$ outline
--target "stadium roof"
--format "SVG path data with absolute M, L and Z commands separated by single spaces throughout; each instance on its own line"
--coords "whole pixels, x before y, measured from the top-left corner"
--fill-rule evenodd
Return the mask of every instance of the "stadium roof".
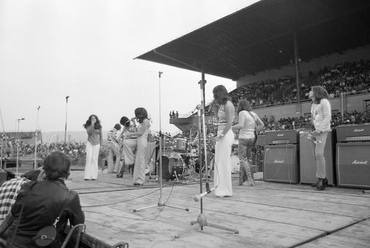
M 141 59 L 199 72 L 203 68 L 203 73 L 236 80 L 246 75 L 252 75 L 259 72 L 284 66 L 294 60 L 294 35 L 298 45 L 299 58 L 304 61 L 335 53 L 341 53 L 346 50 L 363 46 L 370 44 L 370 1 L 366 0 L 263 0 L 207 25 L 137 57 L 137 59 Z

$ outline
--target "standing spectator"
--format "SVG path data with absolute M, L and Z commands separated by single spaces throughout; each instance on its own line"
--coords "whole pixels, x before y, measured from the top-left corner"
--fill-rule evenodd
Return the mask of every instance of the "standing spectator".
M 108 173 L 113 173 L 118 167 L 119 162 L 120 164 L 121 157 L 119 141 L 117 135 L 117 131 L 121 130 L 121 128 L 120 124 L 117 123 L 109 132 L 107 140 L 108 140 Z M 115 165 L 113 165 L 113 156 L 116 156 Z
M 102 127 L 100 121 L 96 115 L 91 115 L 83 126 L 85 128 L 88 135 L 88 139 L 86 143 L 86 161 L 84 177 L 85 180 L 96 180 L 98 176 L 98 161 L 99 157 L 100 147 L 102 143 Z
M 232 126 L 232 130 L 240 130 L 239 135 L 238 156 L 240 161 L 239 180 L 239 185 L 242 185 L 245 181 L 246 177 L 248 181 L 248 185 L 253 186 L 255 183 L 253 177 L 252 166 L 252 150 L 257 140 L 257 134 L 264 126 L 262 121 L 257 114 L 253 112 L 251 106 L 247 100 L 241 100 L 238 105 L 237 109 L 238 117 L 238 124 Z
M 311 114 L 313 122 L 314 128 L 312 135 L 315 138 L 312 143 L 314 151 L 316 163 L 316 176 L 318 179 L 317 183 L 312 185 L 318 190 L 324 190 L 327 183 L 326 174 L 326 163 L 324 155 L 324 150 L 326 142 L 328 132 L 332 129 L 330 128 L 331 118 L 331 106 L 328 100 L 329 95 L 325 89 L 321 86 L 313 86 L 310 93 L 310 97 L 313 102 L 311 109 Z
M 214 192 L 215 196 L 222 197 L 231 197 L 233 193 L 232 189 L 231 170 L 231 150 L 234 139 L 234 134 L 231 129 L 232 122 L 234 119 L 235 111 L 234 107 L 232 103 L 228 98 L 228 93 L 226 89 L 223 85 L 218 85 L 213 89 L 214 105 L 215 109 L 214 113 L 216 113 L 218 130 L 215 138 L 216 142 L 215 150 L 215 154 L 214 185 L 216 188 Z

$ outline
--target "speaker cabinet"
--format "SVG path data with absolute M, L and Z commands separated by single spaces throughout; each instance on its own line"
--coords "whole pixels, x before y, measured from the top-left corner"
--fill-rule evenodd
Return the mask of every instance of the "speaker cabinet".
M 297 150 L 297 145 L 288 144 L 284 145 L 265 145 L 264 162 L 264 171 L 263 175 L 265 181 L 281 182 L 294 183 L 299 183 L 299 172 Z
M 277 131 L 270 131 L 266 132 L 266 144 L 270 145 L 287 144 L 298 144 L 298 132 L 295 130 L 279 130 Z
M 370 142 L 354 142 L 352 143 L 337 143 L 337 174 L 338 186 L 349 187 L 370 188 Z
M 307 131 L 301 131 L 299 134 L 300 140 L 299 158 L 300 164 L 299 162 L 300 172 L 300 183 L 313 183 L 317 181 L 316 174 L 316 163 L 314 153 L 314 145 L 311 141 L 307 139 L 309 132 Z M 326 170 L 328 182 L 329 185 L 336 185 L 335 171 L 334 160 L 335 156 L 334 155 L 335 147 L 333 144 L 333 139 L 335 136 L 332 132 L 328 132 L 326 143 L 324 150 L 324 154 L 326 165 Z
M 367 124 L 362 124 L 344 125 L 336 127 L 337 133 L 337 138 L 338 142 L 349 142 L 366 141 L 370 141 L 370 123 L 365 123 Z

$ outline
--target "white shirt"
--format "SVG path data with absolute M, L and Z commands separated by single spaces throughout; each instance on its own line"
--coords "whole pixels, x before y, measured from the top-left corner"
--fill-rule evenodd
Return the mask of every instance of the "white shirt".
M 330 102 L 326 99 L 321 99 L 320 103 L 316 105 L 317 104 L 313 104 L 311 108 L 312 118 L 315 129 L 319 131 L 330 131 L 331 129 L 330 125 L 331 123 L 331 107 Z

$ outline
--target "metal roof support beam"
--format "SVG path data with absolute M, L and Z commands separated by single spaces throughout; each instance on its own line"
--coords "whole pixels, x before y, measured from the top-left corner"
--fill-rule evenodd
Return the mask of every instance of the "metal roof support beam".
M 297 92 L 297 106 L 299 114 L 299 116 L 302 116 L 302 107 L 300 99 L 300 86 L 299 69 L 299 57 L 297 40 L 297 36 L 296 32 L 293 32 L 294 49 L 295 65 L 296 80 Z

